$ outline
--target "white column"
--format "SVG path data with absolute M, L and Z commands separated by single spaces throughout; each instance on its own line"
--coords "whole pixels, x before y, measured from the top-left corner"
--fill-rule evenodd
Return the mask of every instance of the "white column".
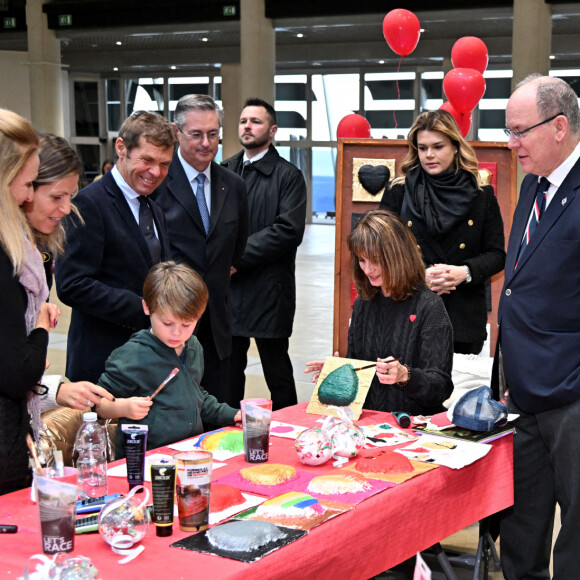
M 265 0 L 241 0 L 240 5 L 241 51 L 241 89 L 240 94 L 241 98 L 240 107 L 245 99 L 252 97 L 259 97 L 274 105 L 275 91 L 274 80 L 276 61 L 275 30 L 270 19 L 265 18 Z
M 31 121 L 39 131 L 50 132 L 60 135 L 64 134 L 61 63 L 60 50 L 60 43 L 54 31 L 48 29 L 47 18 L 42 11 L 42 0 L 27 0 L 26 11 L 28 34 L 28 53 L 30 73 Z
M 514 12 L 512 46 L 512 66 L 513 72 L 512 91 L 516 84 L 531 73 L 537 72 L 547 75 L 550 67 L 551 33 L 551 9 L 549 4 L 543 0 L 514 0 Z
M 242 149 L 238 139 L 238 123 L 242 100 L 240 94 L 240 64 L 223 64 L 221 68 L 222 80 L 221 91 L 221 95 L 224 111 L 224 116 L 222 130 L 222 152 L 223 159 L 227 159 Z

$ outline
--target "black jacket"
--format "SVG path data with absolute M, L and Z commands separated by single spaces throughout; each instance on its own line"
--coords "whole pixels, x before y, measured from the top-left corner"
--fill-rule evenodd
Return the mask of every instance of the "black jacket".
M 57 258 L 55 270 L 56 289 L 60 300 L 72 308 L 67 344 L 66 376 L 72 381 L 88 380 L 96 383 L 105 367 L 105 362 L 113 350 L 126 343 L 134 332 L 150 327 L 149 317 L 144 314 L 142 304 L 143 283 L 153 263 L 149 249 L 137 222 L 122 192 L 110 171 L 101 179 L 83 188 L 74 201 L 84 220 L 82 225 L 74 214 L 67 219 L 67 241 L 64 254 Z M 163 213 L 155 203 L 151 203 L 162 252 L 161 260 L 169 260 L 169 241 Z
M 244 252 L 237 265 L 237 273 L 232 276 L 231 285 L 233 324 L 233 335 L 263 338 L 283 338 L 291 336 L 296 303 L 295 278 L 295 261 L 297 248 L 302 241 L 305 225 L 307 195 L 305 182 L 300 170 L 280 156 L 272 144 L 265 156 L 245 169 L 243 177 L 247 187 L 250 219 L 250 232 Z M 239 174 L 243 159 L 243 151 L 221 164 Z
M 203 277 L 209 291 L 209 299 L 205 315 L 210 319 L 212 339 L 220 360 L 224 360 L 231 355 L 231 320 L 229 299 L 230 267 L 236 264 L 244 249 L 248 231 L 248 206 L 245 186 L 240 177 L 225 169 L 215 162 L 211 162 L 211 217 L 209 233 L 205 233 L 195 195 L 176 151 L 165 181 L 153 194 L 153 198 L 161 207 L 164 213 L 170 238 L 171 256 L 176 262 L 185 262 Z
M 399 183 L 386 190 L 380 203 L 380 208 L 392 211 L 400 215 L 403 222 L 407 224 L 419 243 L 426 267 L 440 262 L 452 265 L 467 265 L 471 271 L 472 281 L 468 284 L 463 283 L 449 294 L 443 294 L 442 297 L 453 326 L 455 342 L 474 343 L 485 339 L 487 335 L 486 331 L 487 313 L 485 290 L 486 281 L 493 275 L 503 270 L 505 262 L 505 244 L 503 223 L 499 207 L 492 186 L 486 186 L 482 188 L 460 226 L 441 240 L 434 240 L 426 229 L 424 224 L 401 214 L 406 185 Z
M 35 328 L 28 336 L 26 331 L 25 316 L 27 305 L 27 295 L 13 271 L 13 265 L 4 249 L 0 246 L 0 312 L 1 320 L 0 333 L 0 495 L 26 487 L 30 471 L 28 464 L 28 456 L 26 436 L 30 429 L 30 422 L 27 406 L 27 395 L 35 388 L 45 368 L 48 342 L 48 332 L 41 328 Z

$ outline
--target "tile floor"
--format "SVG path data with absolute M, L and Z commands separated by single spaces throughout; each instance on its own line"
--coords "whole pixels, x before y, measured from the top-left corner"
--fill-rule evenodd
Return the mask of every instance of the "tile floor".
M 298 251 L 296 272 L 297 280 L 297 308 L 293 335 L 290 341 L 290 350 L 297 387 L 299 401 L 308 401 L 312 392 L 313 387 L 308 375 L 304 374 L 305 363 L 309 360 L 323 358 L 332 354 L 333 299 L 335 228 L 330 224 L 314 224 L 307 226 L 304 240 Z M 61 304 L 62 315 L 57 328 L 50 333 L 49 356 L 51 363 L 50 372 L 59 374 L 64 373 L 66 350 L 66 333 L 70 319 L 70 309 Z M 267 396 L 268 392 L 264 379 L 258 354 L 254 344 L 249 351 L 246 397 Z M 451 536 L 442 542 L 444 548 L 462 552 L 476 553 L 478 538 L 478 526 L 474 525 Z M 471 578 L 471 573 L 466 570 L 455 568 L 460 580 Z M 404 578 L 404 575 L 389 573 L 378 578 L 397 580 Z M 504 577 L 500 571 L 492 571 L 489 576 L 491 580 L 499 580 Z M 57 300 L 53 290 L 53 300 Z

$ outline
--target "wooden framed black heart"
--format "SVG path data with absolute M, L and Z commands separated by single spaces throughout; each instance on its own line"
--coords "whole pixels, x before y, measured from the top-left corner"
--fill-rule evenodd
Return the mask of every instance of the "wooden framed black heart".
M 365 165 L 361 166 L 358 172 L 358 178 L 360 183 L 365 190 L 374 196 L 381 192 L 390 179 L 390 171 L 388 167 L 384 165 L 373 166 L 365 163 Z

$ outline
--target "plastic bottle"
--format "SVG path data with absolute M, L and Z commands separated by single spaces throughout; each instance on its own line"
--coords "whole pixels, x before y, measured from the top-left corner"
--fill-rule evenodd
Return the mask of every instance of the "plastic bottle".
M 83 413 L 83 424 L 77 434 L 75 441 L 75 449 L 78 453 L 76 464 L 78 475 L 79 498 L 83 499 L 106 496 L 107 492 L 107 439 L 105 430 L 97 421 L 97 414 L 93 412 Z

